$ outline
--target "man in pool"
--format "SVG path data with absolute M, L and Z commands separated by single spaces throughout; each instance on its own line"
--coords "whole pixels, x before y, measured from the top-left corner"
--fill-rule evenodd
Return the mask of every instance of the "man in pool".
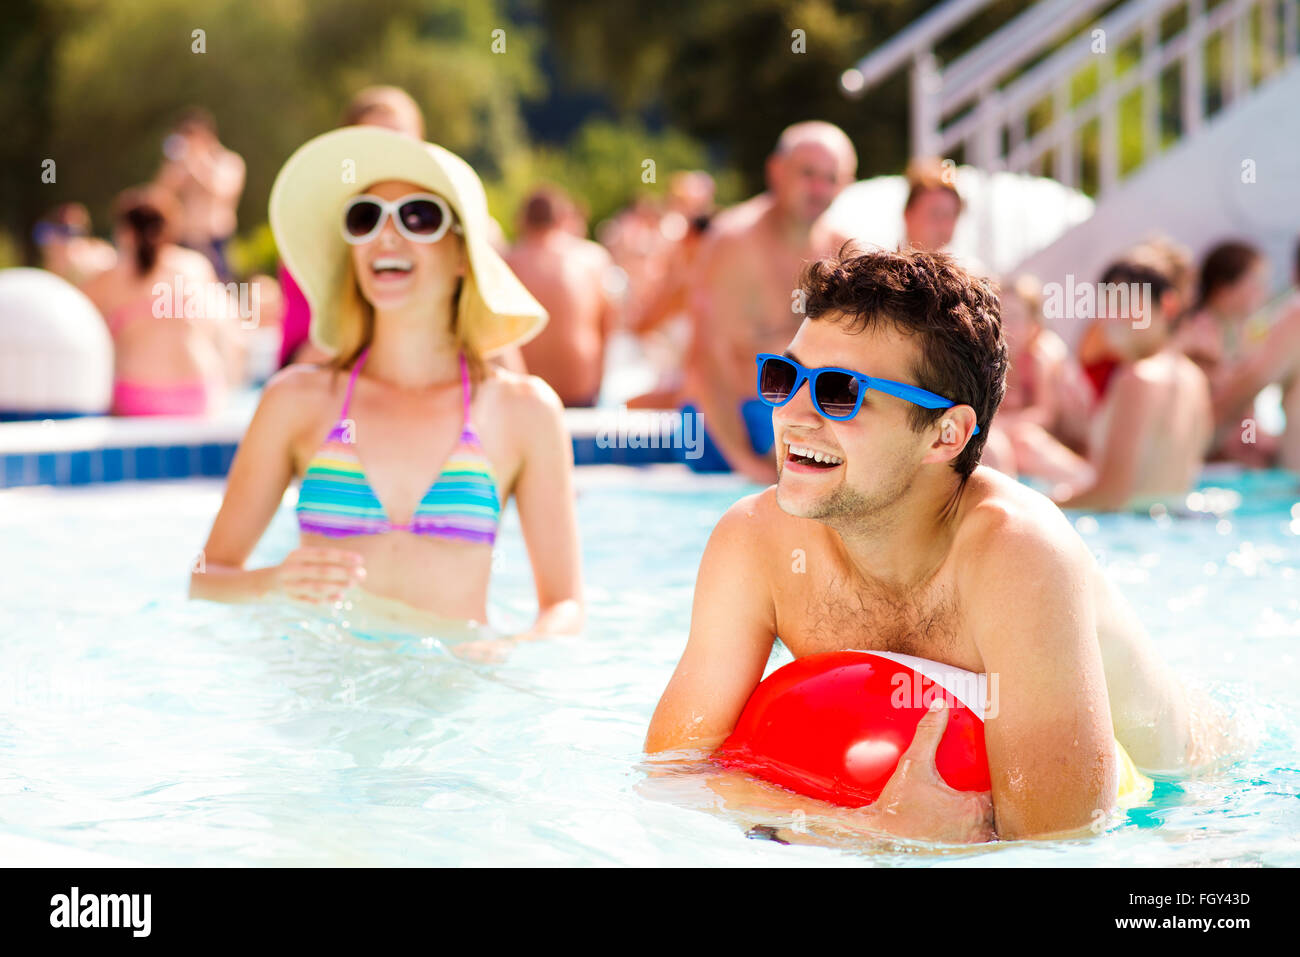
M 978 463 L 988 427 L 1003 395 L 1007 360 L 994 293 L 943 255 L 909 251 L 850 254 L 815 264 L 803 278 L 807 315 L 784 356 L 760 360 L 760 394 L 773 408 L 778 484 L 737 502 L 716 525 L 700 565 L 688 644 L 653 717 L 644 746 L 649 753 L 716 747 L 731 730 L 762 675 L 777 635 L 795 657 L 844 648 L 899 651 L 998 677 L 997 713 L 985 725 L 992 794 L 954 792 L 934 772 L 933 751 L 947 718 L 945 712 L 929 713 L 879 801 L 852 814 L 870 829 L 913 838 L 961 842 L 1084 833 L 1115 806 L 1124 762 L 1114 738 L 1143 769 L 1177 770 L 1206 763 L 1215 744 L 1205 703 L 1194 701 L 1161 661 L 1146 633 L 1062 513 L 1048 498 Z M 828 367 L 851 370 L 858 376 L 817 372 Z
M 607 276 L 613 265 L 610 255 L 602 245 L 574 235 L 567 229 L 574 203 L 556 187 L 542 186 L 530 193 L 521 210 L 519 239 L 505 259 L 510 267 L 551 316 L 542 333 L 522 346 L 522 354 L 529 372 L 540 377 L 555 390 L 566 407 L 594 407 L 601 387 L 607 338 L 614 324 L 616 305 L 608 290 Z
M 858 159 L 851 141 L 840 128 L 822 121 L 805 121 L 786 128 L 766 166 L 768 191 L 716 216 L 700 258 L 692 299 L 696 338 L 685 387 L 693 400 L 683 411 L 701 414 L 706 434 L 703 455 L 685 461 L 695 471 L 735 470 L 754 481 L 768 484 L 774 475 L 770 450 L 772 438 L 765 410 L 753 395 L 752 354 L 781 347 L 799 324 L 801 309 L 796 290 L 799 273 L 806 264 L 839 248 L 846 239 L 828 224 L 823 214 L 855 174 Z

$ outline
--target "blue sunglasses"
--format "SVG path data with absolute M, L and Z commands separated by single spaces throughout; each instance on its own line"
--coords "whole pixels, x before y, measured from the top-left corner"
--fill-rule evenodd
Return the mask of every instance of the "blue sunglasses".
M 772 354 L 759 354 L 756 358 L 758 366 L 758 393 L 761 401 L 774 408 L 787 404 L 799 390 L 805 380 L 809 381 L 813 404 L 818 414 L 839 422 L 851 419 L 859 412 L 865 391 L 871 389 L 894 396 L 928 409 L 952 408 L 957 403 L 916 386 L 872 377 L 850 370 L 836 367 L 808 368 L 788 357 Z M 978 434 L 980 430 L 977 424 L 973 434 Z

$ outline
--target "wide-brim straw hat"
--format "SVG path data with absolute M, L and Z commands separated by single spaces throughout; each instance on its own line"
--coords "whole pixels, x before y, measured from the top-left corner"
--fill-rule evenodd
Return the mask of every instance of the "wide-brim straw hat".
M 337 352 L 340 339 L 339 302 L 350 254 L 341 227 L 345 202 L 377 182 L 406 181 L 446 198 L 460 225 L 469 267 L 460 292 L 458 319 L 465 340 L 483 357 L 533 338 L 547 322 L 547 312 L 519 280 L 489 242 L 487 200 L 480 178 L 462 158 L 441 147 L 380 127 L 356 126 L 334 130 L 308 141 L 291 155 L 277 175 L 269 197 L 269 221 L 282 259 L 303 292 L 311 308 L 310 337 L 316 345 L 330 353 Z

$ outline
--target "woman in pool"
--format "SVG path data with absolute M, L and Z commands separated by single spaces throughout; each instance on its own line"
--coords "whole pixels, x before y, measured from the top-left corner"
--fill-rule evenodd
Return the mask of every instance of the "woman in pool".
M 1045 325 L 1041 284 L 1032 276 L 1022 274 L 1004 283 L 1000 295 L 1002 329 L 1009 351 L 1006 390 L 993 428 L 1005 434 L 1013 450 L 1014 473 L 1042 478 L 1050 482 L 1086 481 L 1092 472 L 1088 462 L 1077 453 L 1086 447 L 1086 427 L 1093 414 L 1093 395 L 1087 381 L 1062 339 Z
M 1215 440 L 1211 458 L 1236 461 L 1249 466 L 1267 467 L 1276 451 L 1276 438 L 1261 431 L 1245 442 L 1240 422 L 1249 409 L 1223 407 L 1222 399 L 1227 377 L 1240 360 L 1259 349 L 1261 342 L 1248 342 L 1248 322 L 1267 301 L 1269 264 L 1259 249 L 1245 242 L 1225 242 L 1210 250 L 1201 265 L 1197 306 L 1179 323 L 1175 337 L 1175 344 L 1204 371 L 1209 380 L 1216 405 Z
M 202 255 L 174 243 L 180 208 L 173 194 L 156 186 L 149 185 L 125 190 L 115 202 L 115 244 L 120 253 L 116 265 L 94 276 L 80 287 L 102 313 L 114 342 L 115 368 L 112 411 L 117 415 L 203 415 L 219 402 L 229 381 L 237 377 L 242 365 L 242 347 L 238 336 L 238 310 L 231 306 L 210 262 Z
M 487 365 L 488 355 L 534 336 L 547 316 L 486 240 L 486 198 L 478 177 L 462 159 L 437 146 L 379 128 L 353 127 L 329 132 L 306 143 L 284 165 L 271 191 L 270 221 L 281 254 L 311 303 L 311 339 L 334 357 L 325 365 L 290 365 L 269 382 L 231 468 L 226 493 L 190 588 L 194 597 L 235 601 L 276 594 L 321 604 L 364 596 L 389 611 L 484 623 L 495 535 L 503 505 L 513 493 L 533 568 L 540 614 L 525 638 L 578 631 L 583 617 L 570 442 L 557 395 L 540 380 Z M 279 565 L 247 570 L 244 565 L 295 475 L 302 480 L 297 508 L 301 545 Z M 487 654 L 496 657 L 508 640 L 488 639 Z

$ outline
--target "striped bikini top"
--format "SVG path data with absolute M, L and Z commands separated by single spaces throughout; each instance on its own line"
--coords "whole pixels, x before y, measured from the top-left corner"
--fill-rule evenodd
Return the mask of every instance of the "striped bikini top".
M 409 524 L 394 524 L 375 494 L 355 450 L 354 426 L 347 418 L 356 378 L 367 356 L 367 348 L 354 365 L 339 418 L 323 444 L 308 465 L 301 484 L 296 510 L 300 531 L 337 538 L 398 531 L 471 543 L 493 544 L 500 516 L 500 506 L 494 472 L 470 420 L 470 381 L 466 358 L 460 355 L 464 416 L 459 443 L 452 451 L 440 474 L 423 496 Z

